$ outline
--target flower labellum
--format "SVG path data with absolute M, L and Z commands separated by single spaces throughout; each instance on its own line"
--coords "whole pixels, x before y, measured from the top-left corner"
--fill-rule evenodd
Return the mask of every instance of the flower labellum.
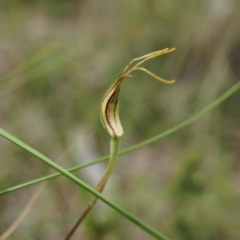
M 106 93 L 103 98 L 101 105 L 100 117 L 103 125 L 112 138 L 120 138 L 123 134 L 123 129 L 120 121 L 119 114 L 119 99 L 118 99 L 120 91 L 121 83 L 127 76 L 131 76 L 130 73 L 136 70 L 142 71 L 146 73 L 156 80 L 162 83 L 167 84 L 173 84 L 176 80 L 167 80 L 163 79 L 146 69 L 139 66 L 144 62 L 152 58 L 165 54 L 169 53 L 175 50 L 175 48 L 168 48 L 153 52 L 138 58 L 133 59 L 125 68 L 123 71 Z M 131 63 L 138 61 L 139 62 L 130 68 Z

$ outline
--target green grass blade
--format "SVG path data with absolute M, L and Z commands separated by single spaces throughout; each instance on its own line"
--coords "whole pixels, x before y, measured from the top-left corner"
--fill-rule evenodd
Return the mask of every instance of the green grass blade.
M 132 215 L 115 204 L 106 198 L 94 189 L 92 188 L 84 182 L 51 160 L 39 152 L 23 142 L 7 132 L 2 129 L 0 129 L 0 135 L 1 135 L 6 139 L 33 155 L 43 162 L 49 166 L 53 168 L 69 179 L 73 182 L 80 187 L 81 187 L 93 195 L 100 199 L 109 206 L 129 220 L 134 223 L 141 228 L 150 235 L 157 239 L 161 240 L 165 240 L 169 239 L 156 230 Z
M 0 196 L 5 194 L 10 193 L 35 184 L 48 180 L 61 176 L 62 176 L 62 174 L 57 172 L 57 173 L 52 174 L 39 178 L 14 186 L 1 191 L 0 192 Z M 78 166 L 77 166 L 67 169 L 68 172 L 73 172 L 87 167 L 98 163 L 104 161 L 106 161 L 108 158 L 108 156 L 107 156 L 100 158 L 92 162 Z
M 202 110 L 188 119 L 174 127 L 168 130 L 149 139 L 138 144 L 123 150 L 119 152 L 119 155 L 128 153 L 149 144 L 161 139 L 174 133 L 192 123 L 219 105 L 234 93 L 238 90 L 240 89 L 240 82 L 236 84 L 231 88 L 212 103 Z M 55 178 L 62 175 L 61 173 L 56 173 L 50 175 L 39 178 L 31 181 L 8 188 L 4 190 L 0 191 L 0 196 L 21 189 L 41 182 L 44 181 Z M 106 160 L 110 157 L 109 156 L 105 156 L 89 163 L 82 165 L 81 165 L 68 169 L 69 172 L 73 172 L 84 168 L 101 162 Z

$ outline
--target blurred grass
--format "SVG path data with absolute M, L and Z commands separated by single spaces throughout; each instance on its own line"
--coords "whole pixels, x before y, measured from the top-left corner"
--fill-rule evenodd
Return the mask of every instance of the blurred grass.
M 107 1 L 103 2 L 85 1 L 36 1 L 5 0 L 0 2 L 0 73 L 2 77 L 13 71 L 50 42 L 57 41 L 61 46 L 57 53 L 48 55 L 45 60 L 34 67 L 14 76 L 0 88 L 0 126 L 23 139 L 37 149 L 53 159 L 71 144 L 73 134 L 80 135 L 83 129 L 91 128 L 94 141 L 89 144 L 89 152 L 98 156 L 106 155 L 108 151 L 108 137 L 102 128 L 99 118 L 99 105 L 104 92 L 131 59 L 152 51 L 166 47 L 176 47 L 177 51 L 171 55 L 148 62 L 147 67 L 165 78 L 178 80 L 173 86 L 160 86 L 143 74 L 136 74 L 133 79 L 127 79 L 122 89 L 120 112 L 125 132 L 122 142 L 122 148 L 144 140 L 175 125 L 211 102 L 239 80 L 239 50 L 239 1 L 200 1 L 185 0 L 180 2 L 147 0 L 133 1 Z M 239 94 L 235 94 L 219 108 L 192 125 L 164 140 L 125 156 L 120 157 L 114 171 L 113 185 L 106 194 L 122 206 L 174 239 L 219 240 L 223 239 L 238 240 L 240 235 L 239 222 L 240 199 L 239 186 L 239 148 L 240 136 L 239 116 Z M 52 182 L 42 194 L 31 213 L 10 239 L 60 239 L 73 223 L 87 202 L 82 193 L 78 193 L 74 186 L 63 178 Z M 47 174 L 48 169 L 30 156 L 21 152 L 11 144 L 0 138 L 1 162 L 0 190 Z M 128 223 L 117 215 L 104 209 L 100 210 L 95 209 L 76 238 L 91 239 L 150 239 L 142 231 Z M 0 234 L 4 231 L 14 220 L 31 194 L 31 187 L 0 198 Z M 83 163 L 83 159 L 87 157 L 79 145 L 75 153 L 61 165 L 65 167 Z M 79 204 L 79 212 L 74 211 Z

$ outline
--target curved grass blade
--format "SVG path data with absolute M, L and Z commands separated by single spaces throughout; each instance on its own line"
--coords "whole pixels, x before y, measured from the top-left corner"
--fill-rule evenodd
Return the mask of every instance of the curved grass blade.
M 168 238 L 161 233 L 156 230 L 140 220 L 120 207 L 109 200 L 97 191 L 75 176 L 59 165 L 54 162 L 50 159 L 33 148 L 23 142 L 9 133 L 2 129 L 0 129 L 0 133 L 3 137 L 31 154 L 36 157 L 44 163 L 53 168 L 59 172 L 70 180 L 74 183 L 88 192 L 95 196 L 113 209 L 132 222 L 138 226 L 150 235 L 154 237 L 155 239 L 164 240 L 168 240 Z

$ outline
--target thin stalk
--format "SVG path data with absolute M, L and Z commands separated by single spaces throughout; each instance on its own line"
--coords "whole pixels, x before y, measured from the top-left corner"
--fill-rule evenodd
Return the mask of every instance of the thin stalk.
M 44 183 L 40 184 L 34 193 L 31 197 L 27 204 L 24 208 L 20 215 L 19 215 L 10 227 L 0 236 L 0 240 L 5 240 L 13 233 L 26 217 L 32 208 L 34 204 L 42 192 L 42 191 L 48 182 L 42 182 Z
M 96 190 L 101 193 L 103 190 L 110 176 L 116 159 L 118 154 L 119 144 L 119 138 L 111 138 L 110 149 L 110 157 L 109 162 L 107 168 L 104 173 L 102 177 L 97 185 L 95 189 Z M 87 207 L 74 225 L 70 231 L 64 239 L 65 240 L 69 240 L 73 235 L 82 222 L 86 217 L 89 213 L 96 203 L 98 199 L 98 197 L 94 196 L 90 199 L 90 201 Z

